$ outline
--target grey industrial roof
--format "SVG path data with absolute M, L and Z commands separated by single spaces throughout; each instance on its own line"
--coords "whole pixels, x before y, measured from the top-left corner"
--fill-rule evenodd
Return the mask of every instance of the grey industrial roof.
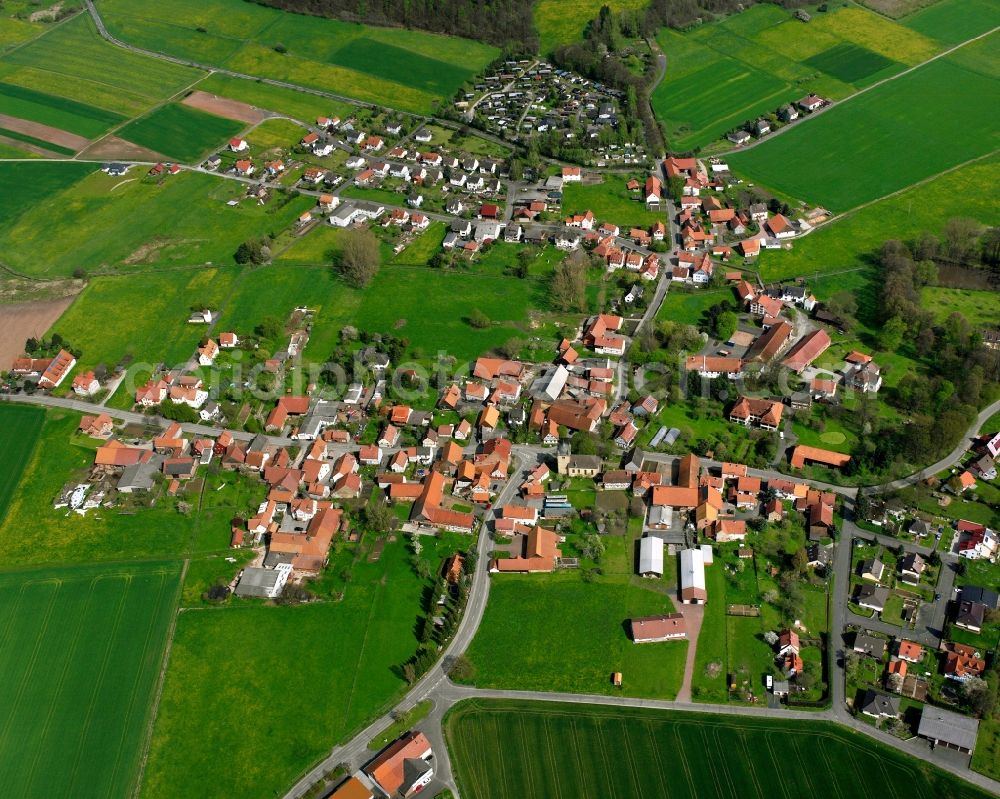
M 243 574 L 235 590 L 236 595 L 243 596 L 268 597 L 268 591 L 272 591 L 280 575 L 276 570 L 253 567 L 244 568 Z
M 652 573 L 663 574 L 663 543 L 662 539 L 653 537 L 648 537 L 640 539 L 639 573 L 642 574 Z
M 979 723 L 979 720 L 925 704 L 922 713 L 918 730 L 920 736 L 944 741 L 971 751 L 975 746 Z

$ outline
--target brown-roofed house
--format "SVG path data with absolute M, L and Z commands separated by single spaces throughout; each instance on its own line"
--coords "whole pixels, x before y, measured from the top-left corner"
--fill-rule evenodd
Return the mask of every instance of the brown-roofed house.
M 363 772 L 380 787 L 387 797 L 408 796 L 419 791 L 429 783 L 433 776 L 433 769 L 429 761 L 433 754 L 430 742 L 423 733 L 410 731 L 392 743 L 364 767 Z
M 803 468 L 807 461 L 836 468 L 840 468 L 847 464 L 851 459 L 850 455 L 810 446 L 799 445 L 794 448 L 790 461 L 791 466 L 798 468 Z
M 805 336 L 796 343 L 782 362 L 787 367 L 796 372 L 801 372 L 827 349 L 831 346 L 831 339 L 824 329 L 819 329 Z
M 686 622 L 682 614 L 678 613 L 651 616 L 634 618 L 629 620 L 630 629 L 632 640 L 636 643 L 658 642 L 683 639 L 687 638 Z

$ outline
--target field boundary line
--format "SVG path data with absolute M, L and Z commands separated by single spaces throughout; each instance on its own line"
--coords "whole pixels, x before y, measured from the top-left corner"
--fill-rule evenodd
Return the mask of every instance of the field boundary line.
M 786 131 L 797 129 L 811 120 L 820 117 L 831 109 L 840 107 L 854 99 L 887 83 L 909 74 L 937 60 L 949 55 L 967 45 L 989 36 L 1000 30 L 1000 24 L 984 32 L 944 50 L 919 63 L 909 67 L 903 71 L 887 77 L 867 87 L 861 89 L 840 101 L 835 102 L 811 114 L 797 123 L 786 125 L 773 133 L 745 147 L 727 150 L 718 154 L 722 157 L 738 153 L 747 152 L 765 143 L 773 140 Z
M 178 609 L 172 616 L 168 630 L 153 698 L 148 711 L 148 715 L 133 786 L 128 792 L 128 796 L 137 797 L 142 784 L 151 746 L 153 730 L 164 688 L 166 675 L 180 611 L 178 607 L 182 593 L 183 586 L 190 563 L 190 558 L 185 558 L 177 584 L 174 600 L 174 605 Z

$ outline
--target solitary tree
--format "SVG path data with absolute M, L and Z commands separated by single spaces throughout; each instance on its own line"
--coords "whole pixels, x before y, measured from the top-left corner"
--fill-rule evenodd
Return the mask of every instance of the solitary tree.
M 586 309 L 586 277 L 583 265 L 574 259 L 567 259 L 561 263 L 556 265 L 551 281 L 551 292 L 553 305 L 560 311 L 581 311 Z
M 344 236 L 342 248 L 339 257 L 339 269 L 346 281 L 353 286 L 363 288 L 369 285 L 379 268 L 379 253 L 378 242 L 373 233 L 366 228 L 348 231 Z

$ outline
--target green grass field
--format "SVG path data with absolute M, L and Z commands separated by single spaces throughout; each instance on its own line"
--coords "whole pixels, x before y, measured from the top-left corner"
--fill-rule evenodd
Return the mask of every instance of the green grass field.
M 839 290 L 841 281 L 850 277 L 832 277 L 835 272 L 870 268 L 873 256 L 887 239 L 912 240 L 926 230 L 940 235 L 944 220 L 954 216 L 972 217 L 987 225 L 1000 224 L 1000 210 L 990 192 L 984 189 L 1000 180 L 1000 158 L 995 157 L 958 169 L 894 196 L 877 202 L 848 215 L 796 242 L 790 250 L 763 252 L 758 265 L 763 280 L 770 281 L 827 272 L 832 274 L 824 288 L 812 287 L 819 298 Z M 943 215 L 941 210 L 946 202 L 947 210 Z
M 314 122 L 317 116 L 340 116 L 344 118 L 350 115 L 352 107 L 345 103 L 340 103 L 307 93 L 214 73 L 195 86 L 199 90 L 244 102 L 257 107 L 284 114 L 307 123 Z
M 155 9 L 140 0 L 110 0 L 101 6 L 108 28 L 124 40 L 143 48 L 174 54 L 206 64 L 331 90 L 359 99 L 418 112 L 429 112 L 437 102 L 450 98 L 461 85 L 498 54 L 499 50 L 484 44 L 416 31 L 373 27 L 290 13 L 234 0 L 171 0 Z M 287 53 L 274 51 L 279 44 Z
M 535 27 L 539 34 L 541 54 L 546 55 L 556 48 L 582 40 L 587 24 L 598 15 L 602 6 L 607 6 L 613 11 L 618 11 L 644 8 L 647 4 L 646 0 L 540 0 L 532 6 Z
M 38 199 L 31 196 L 27 186 L 17 188 L 15 194 L 26 193 L 33 204 L 0 232 L 0 244 L 4 249 L 4 261 L 15 270 L 36 277 L 66 277 L 79 267 L 91 273 L 132 273 L 169 265 L 225 265 L 234 263 L 233 256 L 241 241 L 284 229 L 316 201 L 304 195 L 283 204 L 280 196 L 264 206 L 249 201 L 232 208 L 225 203 L 243 196 L 243 185 L 201 173 L 183 172 L 156 183 L 135 179 L 145 174 L 141 167 L 126 177 L 111 177 L 97 172 L 65 189 L 74 177 L 78 179 L 84 165 L 60 164 L 66 171 L 63 180 L 50 165 L 0 164 L 0 176 L 12 171 L 30 175 L 35 168 L 54 188 Z
M 0 767 L 4 774 L 4 793 L 9 796 L 75 795 L 127 796 L 136 779 L 139 755 L 149 719 L 152 693 L 159 671 L 169 622 L 176 600 L 180 563 L 139 566 L 65 569 L 0 574 L 0 626 L 4 636 L 0 659 L 4 679 L 0 685 L 0 726 L 5 744 L 0 751 Z
M 132 122 L 121 129 L 118 134 L 121 138 L 167 156 L 186 162 L 197 162 L 210 151 L 216 149 L 245 127 L 244 123 L 223 118 L 180 104 L 175 103 L 159 107 L 146 116 Z
M 988 794 L 916 759 L 833 724 L 803 719 L 792 721 L 677 712 L 533 702 L 471 700 L 457 705 L 445 719 L 446 737 L 462 795 L 475 799 L 508 799 L 531 796 L 608 796 L 733 797 L 759 799 L 775 796 L 809 796 L 832 791 L 838 796 L 899 796 L 901 785 L 913 799 L 947 796 L 951 799 L 980 799 Z
M 80 415 L 63 411 L 48 411 L 34 451 L 11 499 L 6 517 L 0 524 L 0 545 L 5 553 L 4 562 L 6 567 L 177 557 L 190 553 L 226 551 L 230 540 L 230 520 L 236 512 L 245 512 L 252 499 L 240 485 L 224 477 L 208 477 L 210 488 L 199 496 L 198 483 L 192 484 L 193 496 L 181 495 L 174 499 L 155 492 L 156 507 L 92 510 L 85 516 L 51 507 L 65 485 L 81 483 L 93 464 L 96 440 L 76 436 Z M 178 502 L 188 502 L 192 507 L 190 514 L 178 511 Z M 225 482 L 226 488 L 216 491 Z
M 953 45 L 985 32 L 1000 23 L 1000 0 L 938 0 L 925 8 L 907 16 L 902 22 L 906 27 L 950 45 Z
M 41 123 L 89 138 L 96 137 L 124 119 L 122 115 L 62 97 L 58 97 L 16 85 L 0 82 L 0 100 L 5 114 Z
M 0 450 L 3 454 L 3 469 L 0 473 L 0 523 L 3 520 L 20 478 L 31 458 L 45 415 L 39 407 L 7 405 L 0 407 Z
M 850 43 L 844 43 L 833 47 L 803 62 L 846 83 L 857 83 L 893 66 L 892 60 L 858 45 Z
M 648 228 L 655 221 L 665 221 L 665 214 L 648 210 L 641 198 L 627 190 L 625 185 L 626 179 L 622 176 L 613 175 L 603 182 L 595 184 L 569 183 L 564 186 L 562 207 L 567 214 L 582 213 L 588 209 L 592 210 L 599 222 L 607 221 L 623 227 L 626 235 L 630 227 Z
M 99 37 L 89 16 L 85 14 L 53 28 L 40 37 L 0 59 L 0 65 L 13 65 L 34 70 L 16 81 L 12 75 L 3 75 L 4 82 L 13 83 L 114 112 L 131 115 L 182 90 L 203 76 L 203 72 L 135 54 L 106 42 Z
M 565 691 L 674 699 L 682 681 L 687 643 L 680 641 L 636 646 L 628 637 L 625 621 L 632 616 L 672 612 L 673 602 L 661 583 L 640 585 L 631 580 L 633 558 L 624 538 L 612 537 L 606 540 L 607 551 L 601 563 L 603 575 L 586 584 L 576 571 L 545 575 L 501 575 L 492 577 L 489 603 L 483 621 L 467 654 L 476 669 L 475 684 L 481 687 Z M 615 688 L 611 683 L 611 673 L 617 671 L 623 672 L 623 688 Z
M 709 144 L 742 123 L 812 92 L 840 100 L 878 79 L 922 61 L 941 49 L 941 44 L 867 10 L 853 6 L 814 15 L 809 25 L 803 25 L 785 10 L 765 3 L 740 13 L 684 33 L 663 28 L 656 38 L 668 61 L 666 76 L 651 96 L 654 110 L 664 125 L 673 150 L 684 150 Z
M 730 156 L 729 163 L 740 174 L 783 193 L 817 203 L 835 211 L 843 211 L 894 192 L 964 162 L 996 150 L 1000 144 L 1000 106 L 987 104 L 974 114 L 968 112 L 983 97 L 995 95 L 1000 84 L 990 72 L 997 67 L 1000 33 L 982 41 L 993 49 L 976 48 L 975 64 L 970 64 L 960 50 L 827 111 L 822 116 L 750 150 Z M 850 170 L 851 180 L 844 180 L 844 169 Z
M 52 153 L 72 156 L 76 153 L 75 149 L 53 144 L 45 140 L 37 138 L 21 132 L 4 128 L 0 128 L 0 135 L 22 142 L 42 148 Z
M 95 169 L 93 164 L 66 162 L 57 163 L 49 162 L 37 163 L 18 162 L 0 164 L 0 182 L 4 187 L 4 191 L 0 193 L 0 221 L 4 228 L 10 227 L 20 216 L 26 213 L 34 206 L 52 198 Z
M 114 366 L 125 354 L 154 365 L 162 360 L 172 366 L 183 363 L 190 357 L 205 331 L 203 326 L 186 324 L 193 306 L 219 308 L 236 278 L 236 269 L 205 268 L 135 274 L 117 277 L 101 277 L 93 279 L 54 325 L 52 329 L 83 352 L 79 361 L 83 368 L 98 365 Z M 128 314 L 128 323 L 109 324 L 109 320 L 121 319 L 135 297 L 142 297 L 142 313 Z
M 184 612 L 180 616 L 142 792 L 142 796 L 277 796 L 334 744 L 358 729 L 406 689 L 399 669 L 415 650 L 414 624 L 425 584 L 412 570 L 407 544 L 401 540 L 389 544 L 375 563 L 367 558 L 367 538 L 355 560 L 344 600 L 297 607 L 265 607 L 257 603 L 237 603 L 218 610 Z M 448 541 L 425 542 L 424 557 L 444 557 Z M 200 733 L 191 736 L 192 724 Z
M 951 313 L 960 313 L 975 327 L 996 325 L 997 321 L 997 311 L 1000 304 L 1000 296 L 997 292 L 955 289 L 936 287 L 926 287 L 921 290 L 921 305 L 931 310 L 939 320 L 944 321 Z

